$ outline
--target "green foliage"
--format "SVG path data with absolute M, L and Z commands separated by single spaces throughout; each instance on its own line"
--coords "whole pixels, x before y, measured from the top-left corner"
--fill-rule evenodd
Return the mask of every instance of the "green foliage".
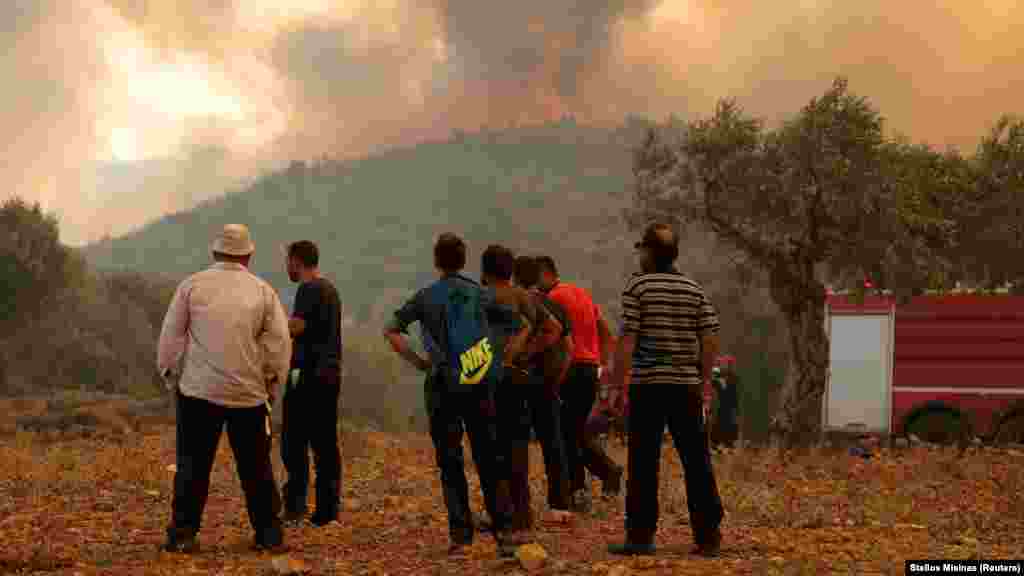
M 3 280 L 0 290 L 0 392 L 10 393 L 71 388 L 93 391 L 126 392 L 145 396 L 159 390 L 154 366 L 155 344 L 162 318 L 174 286 L 166 281 L 129 274 L 95 275 L 90 272 L 83 257 L 75 250 L 60 244 L 57 220 L 52 215 L 44 214 L 38 205 L 30 206 L 16 197 L 4 203 L 0 210 L 0 274 Z
M 58 222 L 53 214 L 44 214 L 38 203 L 30 206 L 21 199 L 16 197 L 4 202 L 0 207 L 0 272 L 3 276 L 3 286 L 0 290 L 0 330 L 11 330 L 29 318 L 33 317 L 64 295 L 65 290 L 79 288 L 83 280 L 83 270 L 80 259 L 59 242 Z
M 1019 256 L 1024 246 L 1024 119 L 1003 116 L 982 140 L 972 166 L 975 170 L 973 193 L 963 200 L 957 213 L 960 222 L 959 249 L 956 254 L 959 259 L 961 276 L 974 285 L 992 289 L 1009 284 L 1016 293 L 1024 290 L 1024 265 Z

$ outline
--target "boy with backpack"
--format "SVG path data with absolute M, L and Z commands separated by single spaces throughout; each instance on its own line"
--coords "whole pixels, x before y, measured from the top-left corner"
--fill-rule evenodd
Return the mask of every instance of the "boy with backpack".
M 429 286 L 416 292 L 396 313 L 384 332 L 396 353 L 419 370 L 431 373 L 436 405 L 432 406 L 430 425 L 448 511 L 450 544 L 449 553 L 456 554 L 473 541 L 474 533 L 461 444 L 464 431 L 468 434 L 474 459 L 499 545 L 516 543 L 505 532 L 511 520 L 505 458 L 497 448 L 494 395 L 495 387 L 501 377 L 502 363 L 488 326 L 489 318 L 503 318 L 509 312 L 495 302 L 493 290 L 488 290 L 461 274 L 466 262 L 466 246 L 462 239 L 450 232 L 439 237 L 434 247 L 434 264 L 441 277 Z M 409 326 L 418 321 L 434 343 L 429 359 L 424 359 L 411 349 L 405 338 Z M 525 329 L 513 343 L 520 343 L 525 337 Z

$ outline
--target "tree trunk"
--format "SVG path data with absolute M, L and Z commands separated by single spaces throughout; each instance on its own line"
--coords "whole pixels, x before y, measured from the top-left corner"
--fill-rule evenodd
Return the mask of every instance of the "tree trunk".
M 788 447 L 808 445 L 820 439 L 822 430 L 822 401 L 827 380 L 829 353 L 829 342 L 825 332 L 824 288 L 811 281 L 810 286 L 790 286 L 783 313 L 789 327 L 790 351 L 786 377 L 780 396 L 780 405 L 775 424 L 776 430 L 782 434 L 784 444 Z

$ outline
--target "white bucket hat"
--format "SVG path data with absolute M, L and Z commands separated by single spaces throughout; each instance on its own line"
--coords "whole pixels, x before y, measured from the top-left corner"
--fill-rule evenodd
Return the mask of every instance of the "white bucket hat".
M 247 226 L 240 224 L 227 224 L 223 228 L 217 235 L 211 246 L 212 251 L 218 253 L 233 256 L 246 256 L 252 254 L 255 248 L 250 236 L 249 230 Z

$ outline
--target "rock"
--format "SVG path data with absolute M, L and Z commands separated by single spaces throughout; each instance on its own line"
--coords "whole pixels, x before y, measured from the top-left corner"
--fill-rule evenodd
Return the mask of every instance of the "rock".
M 644 570 L 648 570 L 656 568 L 658 564 L 657 560 L 655 558 L 648 556 L 642 556 L 634 560 L 634 566 L 639 569 Z
M 287 576 L 299 574 L 305 574 L 310 572 L 310 568 L 300 559 L 292 558 L 286 554 L 272 558 L 271 562 L 271 566 L 274 574 L 281 576 Z
M 362 508 L 362 504 L 360 500 L 353 498 L 343 501 L 343 505 L 344 509 L 350 511 L 354 512 L 358 511 Z
M 961 536 L 957 538 L 956 543 L 963 546 L 979 546 L 979 541 L 975 538 L 967 536 Z
M 542 517 L 542 522 L 550 524 L 559 524 L 563 525 L 572 523 L 575 516 L 572 512 L 560 510 L 547 510 Z
M 563 560 L 556 560 L 551 564 L 549 568 L 550 572 L 555 574 L 570 573 L 572 570 L 572 568 L 567 561 Z
M 548 558 L 548 554 L 543 547 L 536 543 L 532 543 L 518 547 L 516 551 L 515 555 L 523 568 L 528 571 L 536 570 L 545 564 Z

